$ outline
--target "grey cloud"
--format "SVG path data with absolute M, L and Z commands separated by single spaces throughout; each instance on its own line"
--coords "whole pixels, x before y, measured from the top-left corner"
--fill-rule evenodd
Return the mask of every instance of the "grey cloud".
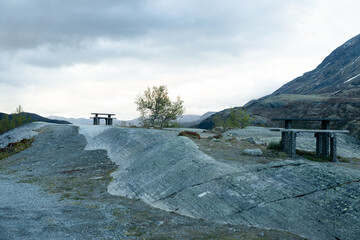
M 37 0 L 30 0 L 16 1 L 6 0 L 0 2 L 0 48 L 29 48 L 48 43 L 61 43 L 73 45 L 84 39 L 97 37 L 122 38 L 130 38 L 143 35 L 155 31 L 168 31 L 172 34 L 177 31 L 191 30 L 200 32 L 206 35 L 222 34 L 236 31 L 238 27 L 252 31 L 266 31 L 272 23 L 274 28 L 274 11 L 279 11 L 279 4 L 265 4 L 267 8 L 263 6 L 266 1 L 260 6 L 250 1 L 225 1 L 221 3 L 217 1 L 179 1 L 180 3 L 169 1 L 173 4 L 165 4 L 161 1 L 141 1 L 137 0 L 125 1 L 107 0 L 103 1 L 87 0 L 74 1 L 66 0 L 59 1 Z M 259 18 L 252 16 L 259 14 Z
M 0 2 L 0 47 L 5 48 L 30 48 L 49 43 L 60 43 L 73 45 L 85 39 L 100 36 L 118 37 L 127 36 L 133 36 L 143 34 L 150 23 L 142 22 L 137 19 L 137 15 L 141 1 L 71 1 L 67 0 L 63 1 L 32 0 L 26 1 L 5 1 Z
M 52 1 L 46 0 L 2 0 L 0 4 L 0 50 L 19 52 L 26 52 L 17 55 L 20 61 L 30 64 L 51 67 L 70 64 L 80 61 L 90 62 L 115 57 L 136 57 L 169 60 L 176 57 L 195 58 L 201 58 L 205 55 L 218 53 L 236 55 L 247 49 L 254 47 L 260 42 L 267 41 L 284 27 L 283 16 L 287 13 L 283 11 L 288 4 L 293 4 L 296 0 L 254 1 L 240 1 L 236 0 L 214 1 L 204 0 L 194 1 L 190 0 L 176 1 L 136 0 L 79 0 L 75 1 L 71 0 Z M 126 47 L 115 49 L 111 52 L 98 49 L 96 45 L 99 38 L 109 39 L 113 41 L 125 41 L 129 43 Z M 156 48 L 160 51 L 143 51 L 144 47 Z M 151 42 L 146 46 L 143 42 Z

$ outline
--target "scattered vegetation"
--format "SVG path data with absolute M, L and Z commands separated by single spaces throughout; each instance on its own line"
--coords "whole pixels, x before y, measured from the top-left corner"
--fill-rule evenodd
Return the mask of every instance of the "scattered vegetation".
M 244 128 L 250 125 L 252 119 L 245 109 L 231 109 L 229 115 L 225 120 L 224 117 L 219 114 L 214 116 L 213 120 L 214 124 L 214 128 L 218 127 L 227 128 Z
M 178 136 L 185 136 L 187 137 L 200 139 L 201 138 L 199 134 L 199 133 L 191 131 L 184 131 L 180 132 Z
M 311 161 L 322 162 L 327 162 L 332 161 L 331 157 L 323 157 L 317 156 L 315 152 L 313 152 L 302 150 L 297 149 L 296 152 L 296 154 L 305 158 Z M 268 150 L 274 150 L 280 152 L 282 151 L 282 146 L 281 141 L 279 142 L 271 142 L 267 147 Z M 336 157 L 341 161 L 343 162 L 347 162 L 347 160 L 340 157 L 340 156 Z
M 316 153 L 302 150 L 297 149 L 295 153 L 311 161 L 322 162 L 328 162 L 333 160 L 329 157 L 321 157 L 316 155 Z M 342 160 L 339 157 L 337 158 L 340 160 Z
M 268 150 L 272 150 L 281 151 L 282 149 L 282 145 L 281 141 L 277 142 L 270 142 L 268 146 L 267 147 Z
M 34 140 L 34 138 L 30 139 L 24 139 L 19 142 L 13 143 L 9 143 L 5 148 L 1 148 L 0 151 L 0 160 L 8 157 L 12 155 L 20 152 L 30 147 L 32 143 Z
M 144 91 L 143 95 L 139 95 L 135 101 L 137 107 L 137 111 L 141 113 L 140 119 L 143 127 L 158 127 L 160 128 L 173 126 L 176 119 L 184 113 L 183 101 L 178 96 L 176 101 L 172 103 L 168 95 L 168 91 L 166 86 L 162 85 L 159 87 L 154 86 L 151 90 L 149 87 Z
M 218 139 L 224 138 L 223 137 L 221 133 L 218 134 L 214 136 L 213 137 L 213 138 Z
M 16 108 L 15 113 L 14 113 L 10 115 L 4 114 L 0 121 L 0 134 L 1 134 L 8 131 L 12 129 L 26 124 L 30 122 L 30 120 L 27 116 L 23 111 L 23 109 L 21 105 L 20 105 Z

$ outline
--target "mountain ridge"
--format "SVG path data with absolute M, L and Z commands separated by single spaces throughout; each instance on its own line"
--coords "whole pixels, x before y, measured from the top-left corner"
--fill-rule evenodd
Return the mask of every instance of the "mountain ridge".
M 234 109 L 244 108 L 254 119 L 253 124 L 263 126 L 279 126 L 279 123 L 271 121 L 271 119 L 281 117 L 314 118 L 339 118 L 344 120 L 333 124 L 331 128 L 342 129 L 347 129 L 360 140 L 360 34 L 344 43 L 329 54 L 314 70 L 307 72 L 300 76 L 285 84 L 271 94 L 255 100 L 251 100 L 242 107 L 235 107 Z M 219 115 L 223 118 L 227 118 L 231 109 L 226 109 L 199 123 L 198 127 L 207 129 L 215 127 L 213 117 Z
M 314 94 L 335 94 L 341 91 L 350 90 L 355 86 L 360 86 L 360 33 L 337 48 L 328 55 L 314 70 L 307 72 L 282 86 L 272 94 L 270 96 L 281 94 L 301 94 L 305 95 Z M 360 97 L 360 95 L 356 96 Z
M 58 120 L 46 118 L 34 113 L 24 112 L 20 114 L 22 114 L 26 116 L 29 120 L 31 122 L 44 122 L 60 124 L 71 124 L 70 122 L 63 120 Z M 11 116 L 15 114 L 9 114 L 0 112 L 0 119 L 2 119 L 5 115 L 8 116 L 11 120 Z

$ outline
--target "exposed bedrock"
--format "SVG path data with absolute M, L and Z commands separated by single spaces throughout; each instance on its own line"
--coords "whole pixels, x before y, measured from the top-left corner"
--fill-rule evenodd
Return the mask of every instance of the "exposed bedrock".
M 112 174 L 113 180 L 107 189 L 111 194 L 140 199 L 153 206 L 166 210 L 197 218 L 203 218 L 222 223 L 241 224 L 266 228 L 273 228 L 288 231 L 312 239 L 356 239 L 360 234 L 360 171 L 348 168 L 332 163 L 319 163 L 300 160 L 289 160 L 265 164 L 247 165 L 234 167 L 222 162 L 217 161 L 200 151 L 194 142 L 184 137 L 178 137 L 176 133 L 167 131 L 96 126 L 81 126 L 79 132 L 85 136 L 88 142 L 85 150 L 106 149 L 109 156 L 120 168 Z

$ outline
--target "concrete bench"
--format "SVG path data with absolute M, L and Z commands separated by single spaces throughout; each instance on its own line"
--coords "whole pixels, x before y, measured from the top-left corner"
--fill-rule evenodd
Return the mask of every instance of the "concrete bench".
M 113 119 L 117 119 L 111 116 L 113 116 L 116 114 L 102 113 L 91 113 L 91 114 L 96 116 L 89 118 L 93 119 L 93 125 L 100 125 L 100 121 L 101 119 L 105 119 L 105 125 L 112 125 L 113 121 Z M 100 115 L 105 115 L 103 116 L 98 116 Z
M 314 129 L 295 129 L 275 128 L 271 128 L 270 131 L 279 131 L 286 134 L 282 134 L 282 143 L 284 152 L 288 153 L 290 157 L 296 157 L 296 138 L 298 133 L 314 133 L 316 138 L 316 155 L 323 157 L 331 157 L 332 161 L 337 162 L 337 154 L 336 147 L 337 149 L 336 134 L 339 133 L 349 133 L 349 130 L 336 130 Z M 330 144 L 330 149 L 329 147 Z

